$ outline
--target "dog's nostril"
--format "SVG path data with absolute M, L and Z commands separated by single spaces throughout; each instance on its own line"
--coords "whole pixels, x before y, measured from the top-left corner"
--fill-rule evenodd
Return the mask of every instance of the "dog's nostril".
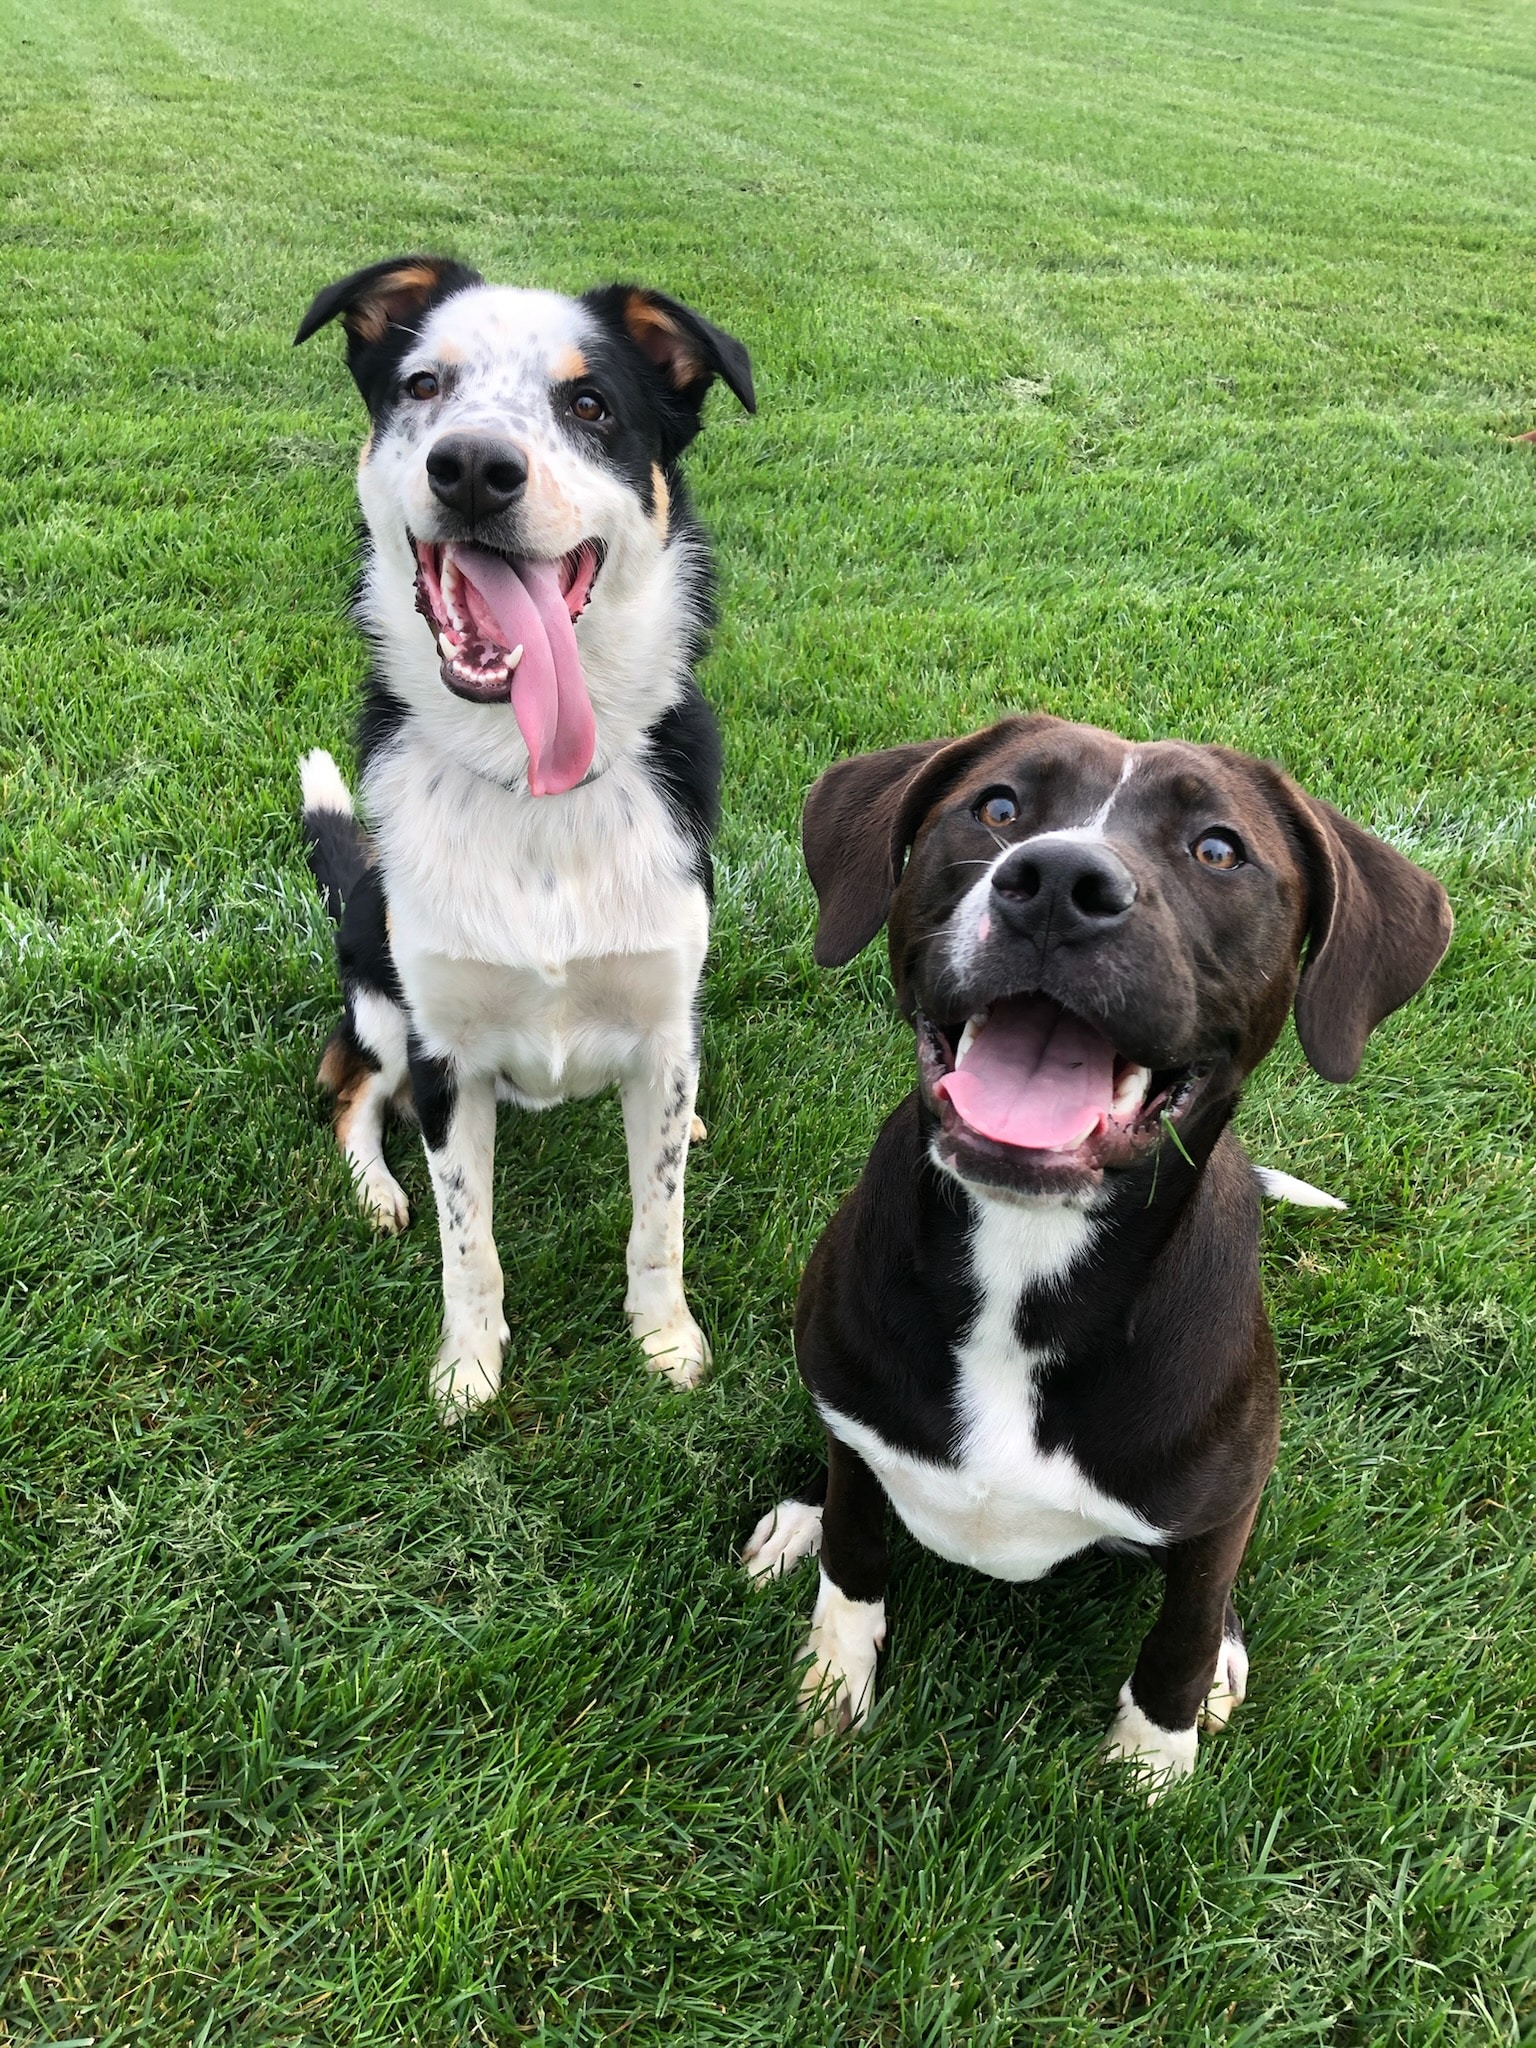
M 994 879 L 994 888 L 1004 895 L 1028 901 L 1037 895 L 1041 886 L 1041 875 L 1038 866 L 1032 862 L 1023 862 L 1006 869 Z
M 526 471 L 509 461 L 497 461 L 487 466 L 484 472 L 485 481 L 494 492 L 508 496 L 514 495 L 523 485 L 526 480 Z
M 436 483 L 451 486 L 460 482 L 463 472 L 463 465 L 458 456 L 450 449 L 438 447 L 429 452 L 425 464 L 428 476 Z
M 1091 869 L 1079 877 L 1071 889 L 1071 902 L 1085 916 L 1100 918 L 1118 917 L 1129 908 L 1134 898 L 1134 885 L 1127 874 Z

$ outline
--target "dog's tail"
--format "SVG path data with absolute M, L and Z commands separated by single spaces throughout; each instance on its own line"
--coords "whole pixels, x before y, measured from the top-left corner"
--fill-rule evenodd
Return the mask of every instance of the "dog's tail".
M 351 795 L 331 754 L 317 747 L 300 760 L 300 775 L 303 803 L 301 823 L 309 863 L 333 920 L 340 923 L 346 900 L 369 864 L 368 842 L 355 817 Z
M 1262 1193 L 1270 1199 L 1305 1207 L 1344 1210 L 1348 1205 L 1333 1195 L 1282 1171 L 1256 1165 L 1252 1170 Z

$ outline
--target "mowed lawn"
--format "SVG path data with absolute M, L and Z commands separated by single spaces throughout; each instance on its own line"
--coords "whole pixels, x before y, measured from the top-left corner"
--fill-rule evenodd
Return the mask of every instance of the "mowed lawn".
M 612 0 L 595 14 L 487 0 L 444 12 L 393 0 L 57 0 L 0 22 L 5 187 L 0 744 L 0 1497 L 0 2039 L 8 2043 L 905 2043 L 1511 2043 L 1536 2021 L 1536 1297 L 1532 1275 L 1536 556 L 1536 427 L 1536 18 L 1510 2 L 939 0 Z M 1287 1037 L 1241 1113 L 1255 1155 L 1338 1191 L 1347 1215 L 1268 1212 L 1264 1260 L 1283 1358 L 1286 1440 L 1238 1590 L 1254 1654 L 1253 1697 L 1186 1786 L 1149 1813 L 1096 1749 L 1157 1593 L 1146 1568 L 1105 1558 L 1011 1589 L 897 1544 L 889 1672 L 862 1740 L 807 1741 L 791 1705 L 813 1576 L 749 1592 L 732 1558 L 743 1533 L 817 1455 L 787 1333 L 798 1270 L 913 1065 L 878 950 L 842 976 L 814 970 L 796 821 L 809 778 L 835 756 L 1027 708 L 1259 750 L 1440 873 L 1456 901 L 1457 941 L 1427 994 L 1377 1033 L 1356 1086 L 1324 1086 Z M 420 246 L 453 250 L 500 280 L 570 288 L 631 275 L 688 299 L 752 347 L 761 412 L 714 400 L 691 473 L 722 558 L 724 622 L 704 680 L 726 726 L 727 787 L 689 1239 L 690 1290 L 718 1363 L 696 1396 L 670 1394 L 638 1369 L 620 1313 L 627 1197 L 614 1101 L 502 1123 L 497 1202 L 513 1333 L 503 1400 L 462 1432 L 438 1429 L 424 1394 L 438 1311 L 438 1245 L 416 1140 L 393 1144 L 418 1220 L 403 1240 L 375 1244 L 353 1210 L 312 1074 L 337 1004 L 329 934 L 298 850 L 295 756 L 348 743 L 362 650 L 347 621 L 360 412 L 333 332 L 289 350 L 311 292 L 364 261 Z

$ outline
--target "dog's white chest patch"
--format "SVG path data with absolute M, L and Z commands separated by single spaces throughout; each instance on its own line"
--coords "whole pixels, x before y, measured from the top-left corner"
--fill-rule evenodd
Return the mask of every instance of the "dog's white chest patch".
M 659 793 L 636 763 L 622 763 L 590 786 L 557 798 L 535 799 L 500 788 L 418 743 L 394 748 L 375 766 L 368 786 L 388 888 L 391 948 L 417 1034 L 429 1051 L 454 1057 L 462 1072 L 497 1075 L 527 1108 L 595 1092 L 630 1073 L 656 1034 L 685 1037 L 708 938 L 708 906 L 689 849 Z
M 938 1464 L 893 1447 L 867 1425 L 824 1405 L 821 1412 L 828 1428 L 875 1471 L 901 1519 L 916 1539 L 943 1557 L 1007 1580 L 1037 1580 L 1064 1559 L 1105 1539 L 1156 1547 L 1167 1533 L 1095 1486 L 1068 1452 L 1040 1450 L 1036 1434 L 1037 1378 L 1049 1355 L 1020 1344 L 1015 1331 L 1016 1308 L 1025 1285 L 1059 1283 L 1091 1241 L 1094 1225 L 1081 1211 L 1060 1207 L 1032 1207 L 991 1199 L 979 1201 L 970 1259 L 982 1300 L 972 1328 L 958 1351 L 957 1430 L 952 1463 Z

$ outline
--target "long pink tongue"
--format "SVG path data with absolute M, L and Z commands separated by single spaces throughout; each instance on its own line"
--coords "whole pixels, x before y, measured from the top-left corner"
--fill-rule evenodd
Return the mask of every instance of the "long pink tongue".
M 591 766 L 595 750 L 595 722 L 571 620 L 554 563 L 523 561 L 518 569 L 498 556 L 473 547 L 454 547 L 454 558 L 461 573 L 472 583 L 497 623 L 499 635 L 508 651 L 521 645 L 524 652 L 512 679 L 511 706 L 529 751 L 529 791 L 536 796 L 564 793 L 583 780 Z
M 941 1078 L 935 1092 L 950 1102 L 964 1123 L 979 1134 L 1009 1146 L 1046 1150 L 1067 1149 L 1081 1142 L 1112 1109 L 1115 1052 L 1105 1036 L 1045 997 L 1000 999 L 977 1031 L 955 1071 Z

